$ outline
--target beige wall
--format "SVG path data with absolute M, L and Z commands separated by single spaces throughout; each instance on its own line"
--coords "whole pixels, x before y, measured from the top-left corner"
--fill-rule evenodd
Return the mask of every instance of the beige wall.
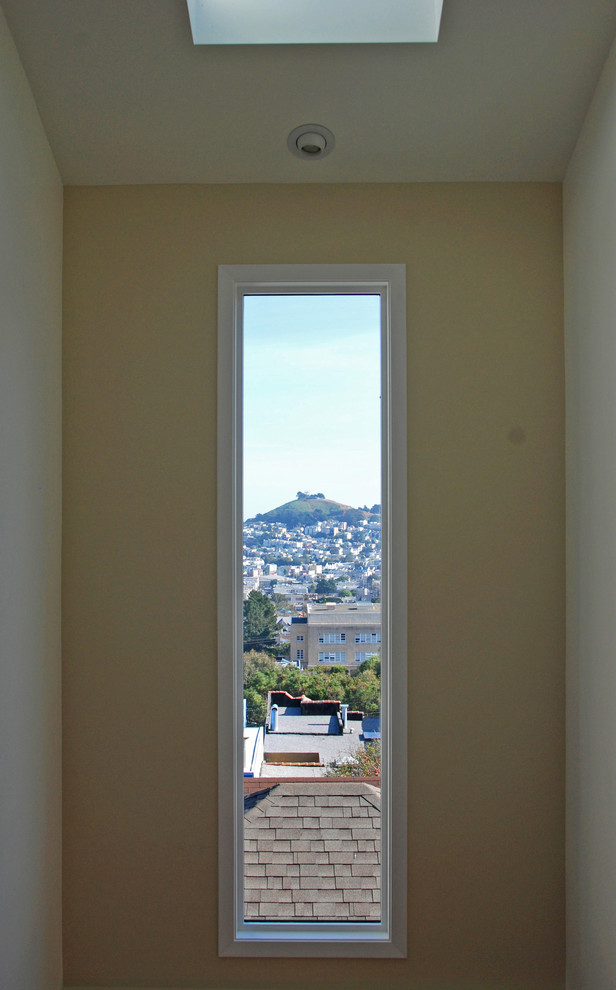
M 568 886 L 569 990 L 612 990 L 616 985 L 616 669 L 613 646 L 616 641 L 616 546 L 614 518 L 616 503 L 616 291 L 616 200 L 613 187 L 616 164 L 616 48 L 610 55 L 575 151 L 564 183 L 565 239 L 568 461 L 568 749 L 570 754 L 568 784 Z
M 61 877 L 60 832 L 60 709 L 61 337 L 62 185 L 3 14 L 0 10 L 0 987 L 10 990 L 56 990 L 61 984 L 60 895 Z
M 564 984 L 564 698 L 563 392 L 561 202 L 558 185 L 441 185 L 141 187 L 65 190 L 65 506 L 64 518 L 65 804 L 65 979 L 68 984 L 255 988 L 314 987 L 319 979 L 349 988 L 560 990 Z M 409 563 L 409 959 L 402 961 L 327 960 L 313 963 L 219 959 L 216 953 L 216 840 L 215 581 L 216 265 L 271 262 L 406 262 L 408 287 Z

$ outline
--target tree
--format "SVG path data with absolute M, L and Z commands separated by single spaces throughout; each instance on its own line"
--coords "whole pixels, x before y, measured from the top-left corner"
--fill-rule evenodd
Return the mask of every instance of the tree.
M 247 725 L 263 725 L 266 719 L 267 707 L 267 692 L 276 688 L 280 668 L 272 656 L 266 653 L 253 650 L 244 653 L 244 697 L 247 703 Z
M 307 696 L 314 700 L 328 699 L 345 701 L 350 689 L 351 678 L 348 672 L 343 666 L 333 665 L 329 667 L 319 666 L 305 672 L 304 689 Z
M 244 697 L 247 703 L 247 722 L 252 725 L 262 725 L 265 721 L 267 710 L 267 696 L 269 691 L 278 690 L 286 691 L 293 696 L 300 696 L 305 693 L 305 674 L 293 665 L 282 666 L 268 653 L 252 650 L 244 654 Z
M 315 591 L 319 596 L 336 595 L 337 593 L 337 583 L 335 579 L 330 579 L 323 577 L 319 577 L 316 582 L 315 587 Z
M 277 609 L 288 609 L 290 605 L 290 602 L 288 597 L 284 595 L 277 592 L 273 592 L 271 596 L 271 600 Z
M 377 714 L 380 710 L 380 678 L 375 671 L 370 670 L 358 672 L 354 678 L 352 684 L 349 694 L 349 701 L 353 708 L 360 710 L 367 714 Z
M 305 688 L 305 673 L 293 665 L 289 665 L 281 670 L 281 674 L 279 684 L 281 690 L 286 690 L 292 697 L 299 697 L 306 693 Z
M 252 650 L 244 653 L 243 657 L 244 665 L 244 682 L 248 686 L 256 675 L 265 673 L 272 677 L 274 676 L 278 668 L 275 659 L 268 653 Z
M 249 594 L 243 605 L 243 627 L 244 649 L 260 649 L 276 653 L 278 637 L 278 629 L 275 605 L 268 597 L 253 589 Z
M 325 776 L 332 777 L 348 777 L 381 776 L 381 748 L 380 741 L 368 742 L 364 747 L 358 747 L 354 753 L 341 760 L 335 760 L 327 764 Z
M 361 663 L 356 672 L 356 677 L 369 671 L 373 671 L 379 679 L 380 678 L 381 670 L 381 658 L 380 649 L 376 649 L 374 653 Z
M 264 725 L 267 717 L 267 703 L 266 698 L 259 694 L 257 690 L 253 688 L 249 688 L 244 690 L 244 697 L 246 701 L 246 717 L 247 725 L 254 726 L 260 726 Z
M 378 714 L 380 710 L 380 689 L 381 659 L 379 651 L 361 663 L 358 668 L 354 671 L 349 693 L 349 702 L 355 709 L 360 710 L 367 714 Z

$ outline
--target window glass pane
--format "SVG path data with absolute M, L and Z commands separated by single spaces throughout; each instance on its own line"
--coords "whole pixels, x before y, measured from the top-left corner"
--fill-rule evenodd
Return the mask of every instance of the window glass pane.
M 366 294 L 297 295 L 245 295 L 243 315 L 243 624 L 245 725 L 244 808 L 244 921 L 377 922 L 381 919 L 380 766 L 380 646 L 381 638 L 381 296 Z M 372 645 L 363 653 L 344 649 L 353 643 Z

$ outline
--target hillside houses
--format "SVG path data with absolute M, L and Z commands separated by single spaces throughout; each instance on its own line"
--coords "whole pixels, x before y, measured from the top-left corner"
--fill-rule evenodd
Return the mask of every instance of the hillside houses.
M 245 596 L 253 589 L 290 596 L 309 596 L 319 577 L 333 579 L 337 585 L 337 594 L 357 600 L 371 601 L 380 598 L 381 557 L 380 533 L 380 519 L 362 519 L 354 524 L 335 520 L 317 521 L 312 525 L 292 527 L 279 521 L 249 520 L 244 525 L 243 575 Z

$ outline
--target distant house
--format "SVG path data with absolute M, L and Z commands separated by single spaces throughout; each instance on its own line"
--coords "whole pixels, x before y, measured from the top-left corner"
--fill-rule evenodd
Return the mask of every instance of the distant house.
M 381 915 L 381 813 L 380 788 L 366 782 L 333 778 L 320 781 L 284 782 L 246 794 L 244 811 L 244 911 L 246 921 L 300 920 L 378 922 Z
M 306 616 L 294 617 L 291 624 L 290 639 L 291 659 L 299 662 L 303 669 L 326 664 L 353 667 L 379 652 L 381 641 L 381 612 L 379 604 L 361 603 L 339 605 L 327 603 L 310 605 Z
M 282 690 L 268 693 L 268 711 L 266 731 L 263 741 L 263 762 L 260 774 L 278 778 L 299 777 L 323 778 L 327 764 L 353 755 L 365 742 L 364 729 L 373 733 L 375 719 L 366 719 L 362 712 L 348 711 L 348 706 L 334 700 L 314 701 L 306 697 L 294 698 Z M 377 737 L 372 734 L 368 737 L 372 740 Z

